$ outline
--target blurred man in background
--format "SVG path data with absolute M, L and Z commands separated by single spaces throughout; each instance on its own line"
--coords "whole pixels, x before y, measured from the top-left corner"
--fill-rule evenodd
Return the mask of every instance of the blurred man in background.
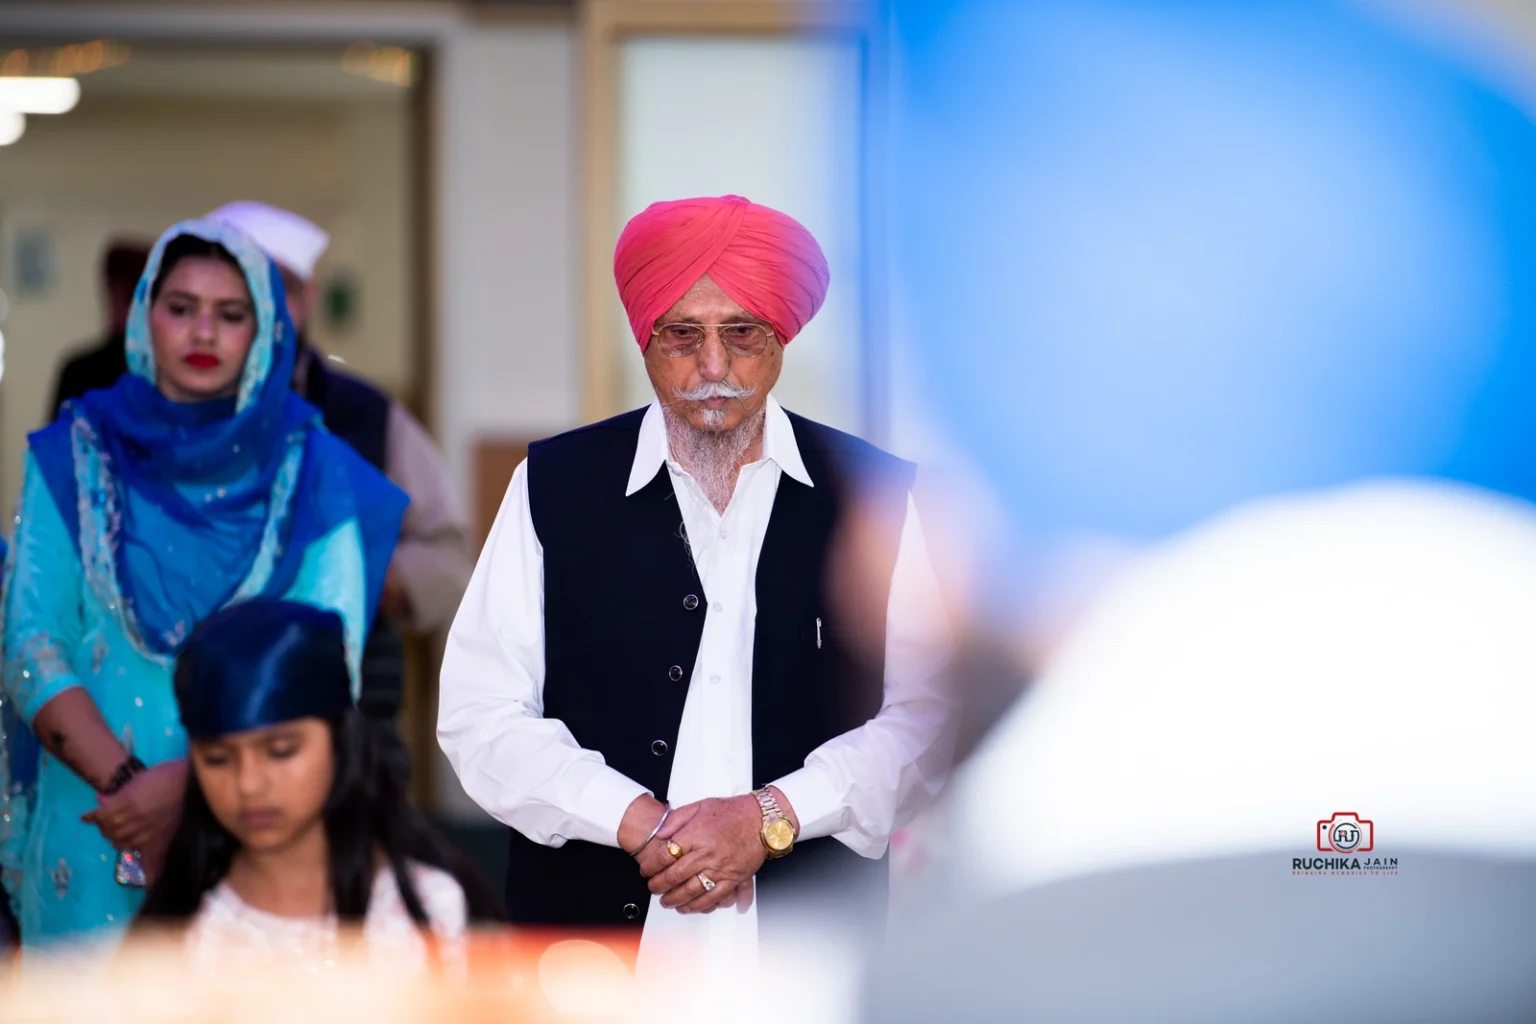
M 403 700 L 404 658 L 396 623 L 425 634 L 449 624 L 473 570 L 466 523 L 453 501 L 441 452 L 411 412 L 376 386 L 342 369 L 315 348 L 308 335 L 316 303 L 314 268 L 330 242 L 326 232 L 299 215 L 258 202 L 244 201 L 229 204 L 211 213 L 210 218 L 234 226 L 256 242 L 276 263 L 284 279 L 288 308 L 300 340 L 292 387 L 323 413 L 325 425 L 388 476 L 411 497 L 385 584 L 379 613 L 364 653 L 362 707 L 373 718 L 392 721 Z
M 109 387 L 126 371 L 124 334 L 135 288 L 144 269 L 150 250 L 149 244 L 133 240 L 115 240 L 104 254 L 101 265 L 102 283 L 107 305 L 109 326 L 106 335 L 95 345 L 68 358 L 60 369 L 48 418 L 50 422 L 56 418 L 63 403 L 89 391 Z

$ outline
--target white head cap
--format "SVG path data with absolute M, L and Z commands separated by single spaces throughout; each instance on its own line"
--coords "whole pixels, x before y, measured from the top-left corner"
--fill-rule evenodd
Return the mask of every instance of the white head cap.
M 312 280 L 316 263 L 329 245 L 329 235 L 317 225 L 294 213 L 256 201 L 238 201 L 221 207 L 207 215 L 207 219 L 229 225 L 244 233 L 275 262 L 307 282 Z

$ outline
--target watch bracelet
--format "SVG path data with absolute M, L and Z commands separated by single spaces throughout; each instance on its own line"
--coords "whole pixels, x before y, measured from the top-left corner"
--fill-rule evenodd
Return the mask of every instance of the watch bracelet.
M 757 800 L 763 815 L 765 825 L 770 821 L 775 819 L 769 816 L 785 817 L 783 810 L 779 806 L 769 787 L 763 787 L 752 792 Z
M 764 787 L 753 791 L 754 797 L 758 800 L 762 815 L 763 823 L 759 835 L 769 859 L 777 859 L 787 855 L 793 848 L 794 842 L 798 840 L 798 831 L 780 806 L 769 787 Z M 768 843 L 767 832 L 769 825 L 781 820 L 789 823 L 792 837 L 790 848 L 782 850 L 776 850 Z

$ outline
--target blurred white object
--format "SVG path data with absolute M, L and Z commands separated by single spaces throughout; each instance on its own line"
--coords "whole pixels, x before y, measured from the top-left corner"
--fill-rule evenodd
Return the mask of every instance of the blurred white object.
M 79 100 L 81 90 L 77 79 L 62 77 L 43 77 L 5 76 L 0 78 L 0 110 L 12 111 L 22 114 L 36 114 L 53 115 L 67 113 L 75 107 Z
M 0 146 L 9 145 L 19 140 L 25 132 L 26 122 L 24 114 L 11 110 L 0 108 Z
M 208 219 L 232 226 L 247 236 L 274 261 L 307 282 L 312 280 L 316 264 L 329 245 L 329 235 L 317 225 L 292 212 L 255 201 L 239 201 L 224 205 L 208 214 Z
M 1153 551 L 1112 584 L 1061 647 L 1032 692 L 997 728 L 956 783 L 956 873 L 977 896 L 996 895 L 1063 878 L 1132 865 L 1268 850 L 1316 856 L 1316 823 L 1339 810 L 1375 821 L 1375 855 L 1390 855 L 1409 847 L 1496 855 L 1536 856 L 1536 747 L 1530 740 L 1536 697 L 1536 511 L 1524 502 L 1449 484 L 1392 480 L 1246 505 Z

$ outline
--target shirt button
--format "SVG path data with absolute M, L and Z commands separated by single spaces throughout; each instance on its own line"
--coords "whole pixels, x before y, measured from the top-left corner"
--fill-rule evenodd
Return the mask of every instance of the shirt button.
M 657 739 L 651 745 L 652 754 L 658 757 L 666 756 L 668 749 L 668 744 L 663 740 Z
M 696 595 L 690 594 L 683 599 L 683 605 L 686 611 L 691 611 L 696 610 L 699 605 L 699 599 Z
M 639 916 L 639 908 L 634 903 L 628 903 L 623 906 L 622 911 L 623 916 L 629 920 L 636 920 Z
M 709 677 L 712 684 L 719 684 L 721 677 L 719 674 L 713 674 Z
M 683 678 L 683 671 L 679 665 L 672 665 L 668 671 L 669 678 L 674 682 L 679 681 Z

